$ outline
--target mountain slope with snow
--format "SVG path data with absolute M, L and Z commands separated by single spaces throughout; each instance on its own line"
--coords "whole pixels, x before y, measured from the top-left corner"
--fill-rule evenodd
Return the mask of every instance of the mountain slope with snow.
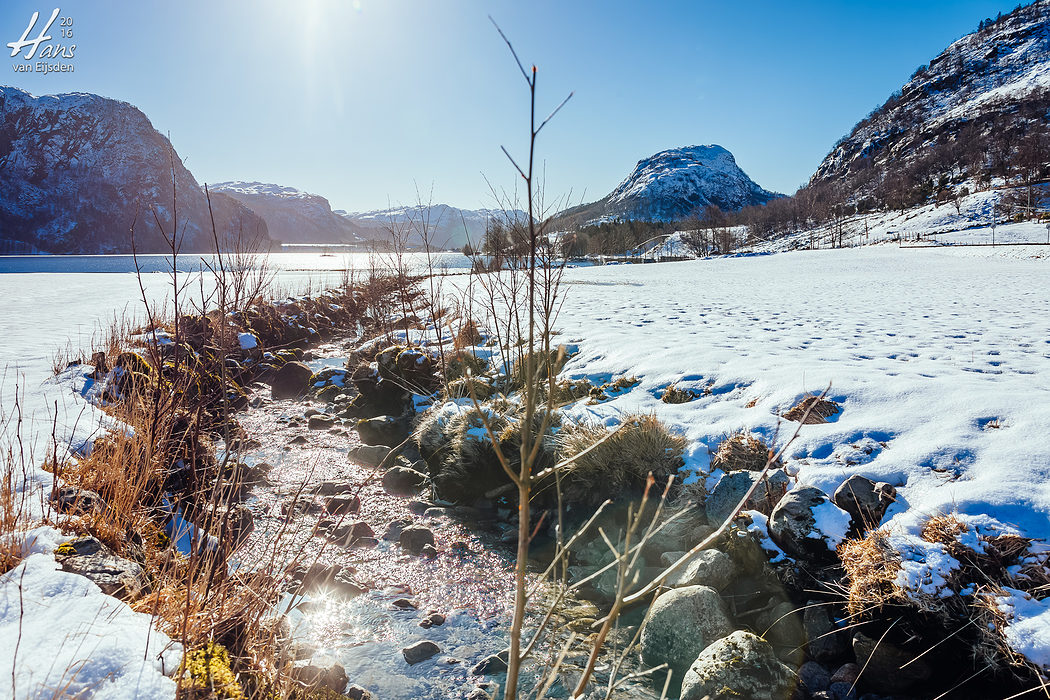
M 353 243 L 362 240 L 361 230 L 350 221 L 334 212 L 326 198 L 291 187 L 268 183 L 231 181 L 208 185 L 211 190 L 225 194 L 247 207 L 265 220 L 272 238 L 287 243 Z
M 432 247 L 447 249 L 459 249 L 469 242 L 476 247 L 482 239 L 489 222 L 495 220 L 522 219 L 527 215 L 519 210 L 505 212 L 499 209 L 462 209 L 443 204 L 399 207 L 363 212 L 336 211 L 356 225 L 385 231 L 392 225 L 406 226 L 410 231 L 410 244 L 421 245 L 420 233 L 424 221 L 429 233 Z
M 559 214 L 559 218 L 570 223 L 585 224 L 618 219 L 629 219 L 671 221 L 683 218 L 712 204 L 724 210 L 734 211 L 750 205 L 763 204 L 779 196 L 760 187 L 740 169 L 731 153 L 717 144 L 669 149 L 639 161 L 632 173 L 607 196 L 596 202 L 575 207 Z
M 1028 123 L 1044 125 L 1050 102 L 1050 0 L 1040 0 L 993 21 L 982 22 L 980 29 L 957 40 L 915 73 L 910 80 L 881 106 L 856 125 L 850 134 L 837 143 L 812 176 L 811 184 L 842 182 L 856 194 L 865 194 L 885 178 L 886 172 L 908 171 L 908 177 L 921 179 L 932 170 L 937 174 L 996 167 L 997 159 L 1005 171 L 1010 152 L 1028 131 Z
M 0 239 L 19 241 L 51 253 L 126 253 L 131 251 L 131 226 L 135 225 L 135 245 L 140 252 L 162 251 L 165 247 L 150 207 L 154 209 L 165 231 L 170 233 L 176 218 L 184 252 L 213 250 L 214 245 L 207 199 L 191 173 L 185 168 L 168 139 L 158 132 L 142 112 L 128 103 L 82 92 L 38 97 L 17 88 L 0 86 L 0 172 L 3 176 L 3 187 L 0 191 Z M 211 198 L 219 236 L 246 235 L 267 239 L 266 224 L 246 208 L 221 194 Z M 176 194 L 174 209 L 172 202 L 172 173 L 173 168 Z

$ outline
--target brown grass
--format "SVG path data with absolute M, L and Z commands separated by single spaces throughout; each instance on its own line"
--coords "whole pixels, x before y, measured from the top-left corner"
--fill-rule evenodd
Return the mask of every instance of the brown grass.
M 564 501 L 572 503 L 599 503 L 605 499 L 636 493 L 640 495 L 646 484 L 647 475 L 651 472 L 659 484 L 663 482 L 682 465 L 682 454 L 688 442 L 683 436 L 673 433 L 652 414 L 624 415 L 619 429 L 609 438 L 609 429 L 601 425 L 585 424 L 566 424 L 557 435 L 558 454 L 561 460 L 577 457 L 562 471 L 561 486 Z
M 835 402 L 814 395 L 804 398 L 782 415 L 784 419 L 795 421 L 802 421 L 805 416 L 805 424 L 819 424 L 828 422 L 827 419 L 839 413 L 840 407 Z M 808 416 L 805 414 L 809 411 Z
M 848 580 L 847 607 L 849 614 L 859 616 L 870 610 L 877 610 L 893 602 L 902 602 L 902 592 L 893 584 L 901 567 L 900 556 L 889 543 L 885 532 L 876 530 L 859 539 L 848 540 L 839 546 L 838 553 Z
M 760 439 L 749 433 L 740 432 L 722 441 L 712 458 L 711 464 L 713 468 L 717 468 L 727 472 L 739 470 L 760 471 L 764 469 L 767 462 L 774 454 L 771 448 Z M 770 467 L 774 469 L 779 468 L 782 464 L 778 458 Z
M 662 402 L 670 404 L 683 404 L 694 400 L 700 396 L 692 390 L 688 389 L 680 389 L 674 383 L 665 388 L 660 398 Z

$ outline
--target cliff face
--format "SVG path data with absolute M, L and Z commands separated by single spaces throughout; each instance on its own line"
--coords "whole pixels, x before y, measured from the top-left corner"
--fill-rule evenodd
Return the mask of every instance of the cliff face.
M 211 218 L 204 192 L 176 154 L 167 138 L 158 132 L 142 112 L 130 104 L 90 94 L 78 93 L 36 97 L 14 87 L 0 87 L 0 239 L 22 242 L 49 253 L 126 253 L 131 251 L 131 229 L 134 224 L 136 248 L 141 252 L 161 252 L 165 247 L 156 220 L 169 235 L 176 225 L 184 253 L 214 249 Z M 258 216 L 226 195 L 216 193 L 211 197 L 219 240 L 237 236 L 268 240 L 267 224 Z

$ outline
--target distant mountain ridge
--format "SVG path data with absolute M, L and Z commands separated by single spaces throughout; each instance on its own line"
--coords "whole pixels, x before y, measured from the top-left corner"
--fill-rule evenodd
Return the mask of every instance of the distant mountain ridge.
M 575 207 L 562 212 L 558 217 L 561 222 L 587 224 L 620 219 L 671 221 L 681 219 L 710 205 L 715 205 L 724 210 L 734 211 L 747 206 L 765 203 L 781 195 L 763 189 L 740 169 L 731 153 L 717 144 L 675 148 L 662 151 L 639 161 L 632 172 L 607 196 L 596 202 Z
M 336 243 L 351 244 L 360 242 L 369 236 L 351 221 L 333 211 L 328 200 L 322 196 L 306 192 L 293 187 L 261 182 L 230 181 L 210 184 L 208 190 L 222 193 L 244 205 L 266 221 L 271 237 L 284 243 Z
M 135 225 L 135 247 L 141 252 L 162 252 L 166 246 L 149 207 L 153 208 L 167 233 L 171 232 L 176 213 L 183 252 L 203 252 L 215 249 L 206 196 L 190 172 L 185 168 L 167 138 L 158 132 L 140 110 L 125 102 L 86 93 L 73 93 L 36 97 L 18 88 L 0 85 L 0 238 L 52 253 L 127 253 L 132 250 L 131 229 Z M 266 222 L 234 200 L 218 193 L 211 198 L 218 236 L 249 236 L 268 242 Z M 172 166 L 175 172 L 175 211 L 172 206 Z
M 418 235 L 420 222 L 426 220 L 430 233 L 431 245 L 439 248 L 460 249 L 468 242 L 475 247 L 479 245 L 490 222 L 494 220 L 520 219 L 527 215 L 520 210 L 504 211 L 500 209 L 463 209 L 444 204 L 403 206 L 364 212 L 337 212 L 360 227 L 372 227 L 386 232 L 391 224 L 404 224 L 415 222 L 415 235 L 411 236 L 410 242 L 416 246 L 422 243 Z

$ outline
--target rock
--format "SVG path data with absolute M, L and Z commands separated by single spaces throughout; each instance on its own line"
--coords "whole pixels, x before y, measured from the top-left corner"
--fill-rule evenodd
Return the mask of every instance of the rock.
M 332 515 L 354 514 L 359 512 L 361 504 L 360 499 L 357 495 L 336 495 L 325 498 L 325 511 Z
M 308 442 L 307 438 L 303 435 L 297 435 L 289 440 L 286 444 L 286 446 L 293 446 L 305 444 Z
M 504 650 L 498 653 L 488 656 L 473 666 L 470 671 L 471 674 L 485 676 L 507 671 L 509 660 L 509 650 Z
M 313 430 L 327 430 L 336 425 L 337 421 L 335 417 L 319 415 L 316 415 L 309 418 L 308 425 L 308 429 Z
M 707 549 L 694 554 L 676 573 L 671 575 L 666 581 L 666 586 L 675 587 L 702 585 L 721 590 L 733 579 L 735 572 L 734 564 L 728 555 L 716 549 Z
M 830 681 L 831 684 L 840 683 L 846 683 L 850 685 L 855 684 L 860 674 L 861 670 L 860 666 L 855 663 L 846 663 L 839 667 L 832 675 Z
M 847 640 L 841 631 L 836 632 L 837 628 L 834 623 L 829 606 L 810 603 L 803 612 L 803 623 L 808 641 L 807 650 L 810 656 L 817 661 L 827 663 L 841 659 L 847 653 Z
M 96 492 L 69 486 L 62 486 L 51 497 L 51 502 L 60 513 L 74 515 L 90 513 L 102 513 L 106 507 L 105 501 Z
M 372 528 L 365 521 L 352 521 L 343 523 L 332 527 L 328 533 L 328 537 L 335 542 L 346 546 L 366 540 L 371 540 L 375 539 L 375 534 Z
M 391 451 L 388 447 L 381 445 L 361 445 L 350 448 L 347 454 L 349 461 L 357 464 L 374 468 L 379 466 Z
M 352 577 L 350 572 L 344 570 L 338 573 L 330 582 L 329 587 L 338 595 L 348 598 L 352 598 L 367 592 L 369 588 Z
M 705 586 L 689 586 L 668 591 L 657 597 L 641 630 L 640 649 L 643 662 L 649 667 L 667 663 L 678 678 L 707 646 L 733 631 L 725 605 L 715 589 Z
M 449 509 L 444 507 L 428 507 L 423 513 L 423 517 L 431 519 L 447 517 L 449 513 Z
M 400 598 L 393 601 L 392 604 L 395 607 L 404 610 L 416 610 L 418 607 L 416 603 L 406 598 Z
M 763 635 L 768 642 L 773 645 L 778 657 L 783 661 L 797 667 L 804 661 L 804 649 L 806 642 L 805 632 L 801 619 L 792 603 L 784 601 L 772 608 L 762 626 L 765 631 Z
M 788 490 L 791 480 L 783 469 L 769 470 L 764 479 L 760 479 L 761 472 L 747 471 L 735 471 L 723 475 L 704 503 L 708 521 L 715 525 L 721 524 L 733 511 L 744 495 L 756 481 L 760 483 L 744 507 L 748 510 L 757 510 L 768 515 Z
M 743 631 L 736 631 L 712 643 L 701 652 L 684 675 L 680 700 L 724 700 L 744 698 L 751 700 L 789 700 L 798 681 L 792 670 L 777 659 L 770 644 L 756 635 Z
M 374 696 L 366 689 L 359 685 L 353 684 L 348 687 L 343 694 L 351 700 L 374 700 Z
M 616 567 L 612 567 L 584 584 L 584 592 L 587 596 L 599 601 L 608 603 L 613 601 L 618 592 L 619 578 Z M 663 568 L 644 566 L 635 570 L 638 576 L 636 583 L 627 583 L 624 593 L 629 593 L 641 587 L 663 572 Z M 601 566 L 570 566 L 568 570 L 570 581 L 574 584 L 594 574 Z M 517 544 L 517 534 L 516 530 L 507 533 L 504 539 L 509 544 Z
M 771 514 L 768 527 L 770 536 L 776 544 L 791 556 L 820 563 L 834 560 L 835 548 L 848 533 L 850 518 L 849 514 L 839 508 L 819 489 L 803 485 L 788 492 Z
M 851 684 L 843 683 L 834 683 L 829 686 L 828 693 L 828 697 L 832 700 L 858 700 L 858 694 Z
M 396 466 L 391 468 L 382 476 L 382 484 L 385 490 L 393 495 L 408 496 L 418 494 L 427 483 L 428 477 L 423 473 L 407 467 Z
M 441 652 L 440 646 L 430 641 L 423 640 L 402 649 L 402 653 L 406 661 L 409 665 L 413 665 L 431 658 Z
M 54 552 L 55 559 L 64 571 L 84 576 L 99 586 L 103 593 L 127 600 L 135 600 L 148 590 L 148 579 L 145 572 L 139 564 L 116 555 L 92 535 L 76 538 L 60 545 Z
M 426 545 L 435 546 L 435 540 L 433 532 L 428 528 L 416 525 L 412 525 L 403 529 L 399 537 L 399 542 L 402 547 L 411 553 L 418 554 L 422 552 L 423 549 Z
M 413 499 L 408 502 L 407 507 L 410 512 L 415 515 L 424 515 L 430 508 L 434 507 L 432 503 L 423 500 Z
M 430 559 L 434 558 L 438 556 L 438 551 L 434 545 L 430 544 L 425 544 L 420 551 L 420 555 Z
M 309 408 L 304 411 L 303 416 L 306 418 L 310 418 L 314 416 L 322 415 L 321 411 L 315 408 Z
M 271 382 L 271 396 L 275 399 L 297 398 L 306 394 L 309 388 L 309 381 L 313 373 L 309 366 L 302 362 L 292 361 L 284 364 L 276 371 Z
M 318 666 L 311 663 L 295 665 L 292 670 L 292 677 L 297 681 L 310 688 L 325 688 L 341 694 L 348 682 L 348 678 L 343 667 L 337 663 L 327 667 Z
M 800 682 L 805 688 L 807 692 L 811 694 L 827 690 L 831 684 L 831 675 L 827 669 L 819 663 L 812 661 L 808 661 L 799 668 L 798 675 Z
M 398 541 L 404 529 L 412 525 L 413 521 L 409 518 L 400 518 L 389 523 L 381 538 L 388 541 Z
M 924 659 L 915 660 L 916 654 L 905 651 L 884 639 L 880 641 L 867 636 L 861 632 L 856 632 L 853 637 L 853 647 L 857 662 L 863 670 L 860 682 L 878 692 L 885 693 L 900 693 L 929 678 L 932 670 Z
M 860 475 L 852 475 L 835 492 L 833 496 L 834 503 L 852 516 L 852 527 L 858 533 L 878 528 L 888 508 L 895 500 L 896 492 L 893 486 L 885 482 L 874 482 Z
M 323 509 L 322 504 L 316 499 L 309 495 L 301 494 L 297 497 L 290 497 L 281 502 L 281 515 L 288 516 L 320 513 Z
M 381 416 L 374 418 L 359 420 L 355 425 L 362 442 L 366 445 L 382 445 L 391 446 L 400 445 L 409 435 L 409 425 L 407 421 L 389 416 Z
M 466 696 L 466 700 L 492 700 L 493 696 L 484 688 L 479 686 L 472 689 L 470 693 Z
M 440 626 L 444 624 L 446 620 L 445 615 L 437 612 L 430 612 L 418 625 L 424 629 L 428 629 L 435 626 Z

